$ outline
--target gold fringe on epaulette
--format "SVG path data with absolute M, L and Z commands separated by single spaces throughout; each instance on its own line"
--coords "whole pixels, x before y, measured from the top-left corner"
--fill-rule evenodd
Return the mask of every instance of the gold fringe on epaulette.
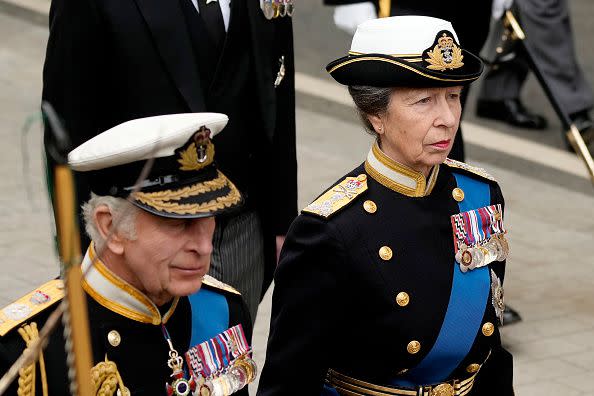
M 130 396 L 130 392 L 124 385 L 123 381 L 115 363 L 113 361 L 109 361 L 106 356 L 104 362 L 100 362 L 91 369 L 91 378 L 92 378 L 94 394 L 98 396 L 114 396 L 119 388 L 121 396 Z
M 20 369 L 19 374 L 17 396 L 35 396 L 35 384 L 36 380 L 35 371 L 35 361 L 29 365 Z M 25 324 L 18 329 L 18 332 L 26 343 L 27 348 L 29 348 L 30 344 L 39 338 L 37 323 L 33 322 L 30 324 Z M 47 377 L 43 352 L 40 352 L 39 357 L 39 362 L 41 379 L 42 391 L 42 396 L 48 396 L 48 390 Z

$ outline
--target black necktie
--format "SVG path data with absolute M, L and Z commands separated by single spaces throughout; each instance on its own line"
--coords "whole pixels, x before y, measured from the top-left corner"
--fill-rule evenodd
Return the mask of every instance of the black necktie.
M 207 4 L 207 0 L 197 0 L 199 8 L 199 13 L 205 24 L 207 30 L 217 49 L 221 50 L 224 39 L 226 34 L 222 12 L 217 0 L 211 1 Z

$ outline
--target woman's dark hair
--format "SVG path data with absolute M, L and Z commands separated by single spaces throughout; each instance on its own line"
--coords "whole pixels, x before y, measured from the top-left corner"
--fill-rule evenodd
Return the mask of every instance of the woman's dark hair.
M 372 135 L 377 136 L 377 134 L 368 118 L 369 115 L 374 115 L 378 116 L 386 113 L 390 102 L 391 95 L 394 89 L 390 87 L 386 88 L 367 86 L 348 86 L 348 90 L 355 104 L 360 117 L 368 132 Z

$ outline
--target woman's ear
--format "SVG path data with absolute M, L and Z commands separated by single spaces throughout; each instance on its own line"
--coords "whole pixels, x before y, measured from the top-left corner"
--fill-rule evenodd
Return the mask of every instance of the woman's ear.
M 367 115 L 367 117 L 374 129 L 377 134 L 381 135 L 385 132 L 384 129 L 384 123 L 382 118 L 378 115 Z
M 124 239 L 116 232 L 118 231 L 112 233 L 114 222 L 114 217 L 110 208 L 106 205 L 99 205 L 95 210 L 93 214 L 93 220 L 104 242 L 103 245 L 113 253 L 119 255 L 123 254 L 124 250 Z

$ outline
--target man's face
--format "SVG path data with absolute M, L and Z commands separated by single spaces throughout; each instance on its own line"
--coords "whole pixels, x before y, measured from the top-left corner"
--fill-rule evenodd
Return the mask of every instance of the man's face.
M 136 238 L 132 240 L 125 240 L 123 256 L 125 279 L 145 294 L 159 306 L 175 297 L 189 295 L 197 291 L 201 286 L 203 276 L 208 272 L 213 248 L 212 242 L 215 226 L 214 217 L 195 219 L 171 219 L 156 216 L 142 210 L 137 213 L 136 224 Z

